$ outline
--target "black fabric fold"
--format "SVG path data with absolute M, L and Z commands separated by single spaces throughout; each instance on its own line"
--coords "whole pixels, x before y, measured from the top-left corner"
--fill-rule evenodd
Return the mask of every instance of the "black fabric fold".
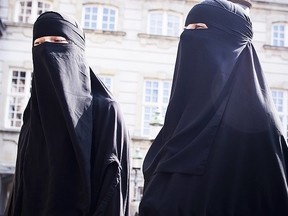
M 205 23 L 209 29 L 185 29 L 180 38 L 170 99 L 165 118 L 164 125 L 152 144 L 144 160 L 143 169 L 145 181 L 143 197 L 139 208 L 141 216 L 159 215 L 204 216 L 282 216 L 288 214 L 287 159 L 287 144 L 282 131 L 280 120 L 275 109 L 257 54 L 252 43 L 253 34 L 251 21 L 242 8 L 230 2 L 223 0 L 206 0 L 194 6 L 189 13 L 186 20 L 186 25 L 194 23 Z

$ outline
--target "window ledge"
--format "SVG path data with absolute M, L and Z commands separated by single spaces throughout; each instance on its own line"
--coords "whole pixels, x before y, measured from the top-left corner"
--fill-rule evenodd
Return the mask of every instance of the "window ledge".
M 21 128 L 2 128 L 1 127 L 0 132 L 4 132 L 14 134 L 19 134 Z
M 126 32 L 120 31 L 114 31 L 102 30 L 88 29 L 84 29 L 85 34 L 86 33 L 90 33 L 102 35 L 120 36 L 123 37 L 126 35 Z
M 271 50 L 284 51 L 288 51 L 288 47 L 276 46 L 265 44 L 263 46 L 264 49 Z
M 135 136 L 135 135 L 131 137 L 132 140 L 136 142 L 141 142 L 146 141 L 147 142 L 151 141 L 148 137 L 142 136 Z
M 274 46 L 268 44 L 264 44 L 263 47 L 267 54 L 270 55 L 276 56 L 281 58 L 286 61 L 287 59 L 288 61 L 288 47 Z
M 86 41 L 90 41 L 89 40 L 93 43 L 105 43 L 109 41 L 123 42 L 122 41 L 123 39 L 126 34 L 126 32 L 120 31 L 110 31 L 102 30 L 88 29 L 84 29 L 84 31 L 86 35 Z
M 160 35 L 149 34 L 143 33 L 138 33 L 138 37 L 141 38 L 150 39 L 165 40 L 174 41 L 178 41 L 179 39 L 180 38 L 176 36 Z
M 32 28 L 33 26 L 33 24 L 31 23 L 15 22 L 5 22 L 5 25 L 8 26 L 17 27 L 21 27 Z
M 156 35 L 155 35 L 143 33 L 138 33 L 138 38 L 140 38 L 140 43 L 144 45 L 155 45 L 159 48 L 166 49 L 168 49 L 172 47 L 176 47 L 179 40 L 179 37 L 175 36 Z

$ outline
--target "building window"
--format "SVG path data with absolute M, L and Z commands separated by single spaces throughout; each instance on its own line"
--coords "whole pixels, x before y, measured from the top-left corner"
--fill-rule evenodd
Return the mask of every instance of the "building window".
M 143 198 L 143 188 L 144 190 L 143 186 L 136 186 L 138 187 L 134 188 L 134 196 L 133 201 L 139 201 L 140 203 L 142 196 Z
M 281 47 L 288 46 L 288 36 L 287 38 L 288 32 L 288 24 L 282 23 L 276 23 L 272 25 L 272 45 L 275 46 L 279 46 Z
M 144 84 L 144 96 L 143 117 L 143 124 L 142 135 L 145 136 L 149 136 L 150 134 L 150 125 L 151 121 L 154 116 L 157 109 L 158 108 L 160 108 L 163 117 L 165 115 L 170 96 L 171 86 L 171 81 L 148 80 L 147 80 L 146 80 Z
M 111 93 L 113 89 L 112 88 L 112 78 L 113 77 L 100 75 L 98 76 L 100 79 L 109 90 Z
M 287 139 L 288 135 L 288 98 L 288 92 L 284 90 L 282 90 L 272 89 L 271 92 L 272 92 L 272 96 L 276 109 L 278 112 L 284 131 L 286 131 L 286 134 L 284 134 L 286 137 Z
M 117 25 L 116 27 L 117 15 L 117 9 L 112 7 L 103 6 L 91 5 L 86 5 L 83 7 L 82 20 L 83 24 L 82 22 L 84 28 L 89 29 L 95 29 L 111 31 L 116 31 Z
M 8 106 L 6 118 L 6 127 L 11 128 L 20 128 L 22 124 L 22 115 L 28 100 L 30 96 L 31 84 L 31 72 L 29 71 L 24 70 L 20 70 L 14 69 L 16 70 L 12 70 L 9 87 L 8 92 L 8 103 L 7 101 Z
M 163 11 L 153 11 L 149 13 L 149 17 L 148 24 L 149 22 L 148 29 L 148 34 L 160 35 L 175 36 L 179 36 L 181 29 L 181 22 L 182 24 L 181 18 L 182 16 L 176 13 L 167 12 Z
M 33 0 L 27 1 L 23 0 L 25 1 L 19 1 L 16 8 L 16 22 L 28 23 L 32 23 L 36 20 L 39 15 L 46 11 L 47 11 L 51 10 L 52 6 L 53 5 L 49 2 L 45 1 L 41 1 Z

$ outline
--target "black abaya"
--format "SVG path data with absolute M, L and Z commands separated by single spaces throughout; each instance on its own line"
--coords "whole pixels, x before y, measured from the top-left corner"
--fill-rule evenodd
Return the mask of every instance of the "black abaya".
M 194 6 L 189 13 L 186 20 L 186 25 L 194 23 L 205 23 L 209 29 L 187 29 L 181 34 L 179 45 L 170 100 L 165 118 L 164 126 L 152 144 L 145 158 L 143 166 L 145 182 L 143 197 L 139 208 L 141 216 L 267 216 L 283 216 L 288 215 L 288 191 L 287 182 L 288 150 L 272 100 L 256 53 L 252 43 L 252 23 L 241 7 L 225 0 L 206 0 Z
M 82 31 L 74 20 L 54 12 L 47 12 L 39 16 L 34 25 L 33 34 L 33 40 L 45 36 L 61 36 L 67 39 L 68 43 L 44 43 L 33 47 L 33 62 L 34 70 L 33 75 L 31 97 L 24 114 L 24 122 L 20 133 L 14 186 L 11 199 L 6 211 L 7 216 L 92 216 L 100 215 L 119 216 L 129 215 L 129 163 L 128 136 L 121 112 L 117 104 L 109 92 L 88 66 L 85 59 L 85 39 Z

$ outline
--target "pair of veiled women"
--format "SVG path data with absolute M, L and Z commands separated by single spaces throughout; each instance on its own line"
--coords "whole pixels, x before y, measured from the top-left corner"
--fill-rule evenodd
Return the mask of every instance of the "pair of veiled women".
M 187 28 L 181 33 L 170 100 L 164 125 L 148 152 L 143 165 L 145 184 L 144 192 L 139 211 L 142 216 L 288 216 L 288 197 L 287 180 L 288 150 L 261 67 L 260 63 L 252 43 L 253 34 L 251 21 L 243 9 L 232 3 L 225 0 L 206 0 L 194 6 L 187 16 L 185 26 L 194 25 L 194 28 Z M 12 216 L 51 215 L 55 216 L 128 215 L 128 202 L 129 162 L 126 130 L 116 102 L 88 66 L 84 57 L 84 38 L 83 33 L 76 23 L 57 13 L 49 12 L 40 16 L 34 26 L 33 40 L 43 36 L 53 35 L 60 36 L 66 39 L 65 43 L 43 43 L 33 47 L 33 56 L 34 70 L 31 98 L 24 114 L 24 123 L 20 136 L 14 188 L 6 215 Z

